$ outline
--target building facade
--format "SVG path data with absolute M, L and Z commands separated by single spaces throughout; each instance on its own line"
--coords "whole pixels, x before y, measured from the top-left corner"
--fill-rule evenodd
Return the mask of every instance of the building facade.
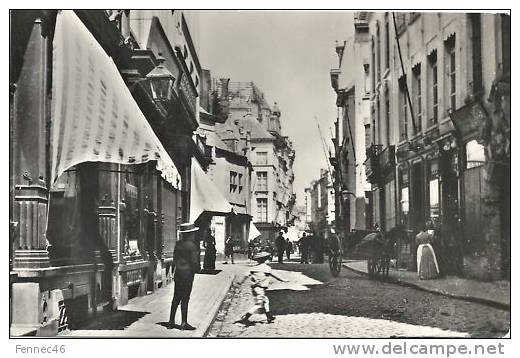
M 319 178 L 311 183 L 308 189 L 306 189 L 307 197 L 307 211 L 310 211 L 310 218 L 308 218 L 308 225 L 309 229 L 313 234 L 326 239 L 328 238 L 332 229 L 337 229 L 336 218 L 336 197 L 333 182 L 333 178 L 329 171 L 325 169 L 321 169 Z
M 373 209 L 372 221 L 386 231 L 401 223 L 412 232 L 408 241 L 403 240 L 398 249 L 402 265 L 411 269 L 414 265 L 415 246 L 412 237 L 428 222 L 432 222 L 438 234 L 437 250 L 445 273 L 463 274 L 485 279 L 508 278 L 510 250 L 510 151 L 509 147 L 510 137 L 509 91 L 510 85 L 510 16 L 497 14 L 428 13 L 366 13 L 358 15 L 368 27 L 370 46 L 370 126 L 366 126 L 371 141 L 367 147 L 366 173 L 372 188 L 369 198 Z
M 215 84 L 218 106 L 218 110 L 225 112 L 227 116 L 226 122 L 216 126 L 216 130 L 220 137 L 232 150 L 243 153 L 248 157 L 253 169 L 251 181 L 251 213 L 254 223 L 263 235 L 259 238 L 265 243 L 270 243 L 274 241 L 276 232 L 281 226 L 287 226 L 292 223 L 294 216 L 292 210 L 295 203 L 295 195 L 293 189 L 294 174 L 292 169 L 295 153 L 291 142 L 287 136 L 283 136 L 280 119 L 281 113 L 276 104 L 271 108 L 261 90 L 252 82 L 233 82 L 228 79 L 222 79 Z
M 146 13 L 139 11 L 117 10 L 37 11 L 11 11 L 10 136 L 11 157 L 10 176 L 10 259 L 11 335 L 54 335 L 61 329 L 77 327 L 98 310 L 126 304 L 133 297 L 155 290 L 171 280 L 174 247 L 180 222 L 189 220 L 191 165 L 193 159 L 206 168 L 211 160 L 204 145 L 194 133 L 199 124 L 198 105 L 201 70 L 183 11 Z M 134 148 L 144 139 L 146 149 L 163 147 L 162 155 L 172 162 L 179 174 L 177 182 L 158 170 L 156 158 L 131 158 L 127 162 L 142 162 L 142 164 L 113 164 L 108 153 L 103 157 L 94 150 L 95 159 L 75 165 L 67 170 L 52 183 L 51 178 L 54 169 L 51 155 L 58 145 L 51 133 L 57 114 L 52 112 L 53 95 L 69 82 L 56 80 L 52 65 L 56 60 L 53 45 L 54 36 L 75 36 L 88 33 L 89 43 L 75 43 L 77 53 L 97 47 L 115 64 L 114 68 L 76 67 L 65 69 L 80 76 L 81 71 L 102 71 L 128 86 L 127 97 L 120 97 L 137 108 L 145 123 L 139 125 L 148 137 L 135 128 L 130 128 L 128 118 L 118 117 L 116 97 L 111 104 L 111 112 L 100 110 L 100 118 L 81 117 L 82 121 L 97 121 L 98 128 L 95 146 L 110 148 L 110 143 L 103 140 L 102 122 L 111 119 L 113 127 L 133 130 Z M 92 97 L 86 98 L 89 106 L 104 106 L 103 97 L 112 84 L 106 84 L 101 75 L 99 83 L 80 90 Z M 68 34 L 56 28 L 57 18 L 77 25 Z M 108 138 L 114 138 L 113 128 L 108 128 Z M 123 157 L 123 148 L 119 148 L 119 156 Z M 82 127 L 76 124 L 74 130 Z
M 352 230 L 369 228 L 371 208 L 367 204 L 366 193 L 370 188 L 365 175 L 365 166 L 366 128 L 370 126 L 370 89 L 369 85 L 370 53 L 368 27 L 356 17 L 354 25 L 354 36 L 345 42 L 336 44 L 336 50 L 339 60 L 339 66 L 330 72 L 332 86 L 337 95 L 338 118 L 335 124 L 336 133 L 333 139 L 335 150 L 335 157 L 331 159 L 334 169 L 334 177 L 336 197 L 336 226 L 339 233 L 345 236 Z
M 250 133 L 236 127 L 232 127 L 228 130 L 223 130 L 222 126 L 226 123 L 229 114 L 220 112 L 215 102 L 218 98 L 216 94 L 215 81 L 211 79 L 211 74 L 206 69 L 203 78 L 203 88 L 201 94 L 201 107 L 199 132 L 212 152 L 212 162 L 209 167 L 208 174 L 211 179 L 221 191 L 233 208 L 233 214 L 222 216 L 213 216 L 211 227 L 216 240 L 217 252 L 224 254 L 224 244 L 226 237 L 232 235 L 236 252 L 245 252 L 248 246 L 249 230 L 251 219 L 251 185 L 253 168 L 249 160 L 250 146 Z

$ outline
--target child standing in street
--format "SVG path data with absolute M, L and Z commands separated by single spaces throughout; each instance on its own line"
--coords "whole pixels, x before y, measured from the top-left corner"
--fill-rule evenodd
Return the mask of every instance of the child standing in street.
M 252 257 L 258 264 L 250 268 L 248 276 L 255 301 L 255 305 L 248 310 L 236 323 L 248 324 L 250 323 L 249 318 L 254 314 L 258 314 L 265 313 L 268 323 L 273 322 L 275 318 L 270 311 L 269 300 L 265 292 L 270 283 L 270 276 L 282 282 L 288 282 L 288 281 L 273 274 L 271 267 L 265 262 L 270 258 L 270 254 L 266 252 L 261 252 Z

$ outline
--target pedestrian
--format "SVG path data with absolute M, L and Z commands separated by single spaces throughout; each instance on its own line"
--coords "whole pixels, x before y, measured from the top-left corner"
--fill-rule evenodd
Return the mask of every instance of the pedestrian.
M 300 263 L 303 264 L 308 264 L 308 257 L 309 243 L 308 238 L 305 231 L 299 241 L 299 246 L 301 258 L 300 259 Z
M 215 270 L 216 250 L 216 241 L 214 236 L 213 236 L 210 228 L 208 228 L 206 232 L 205 241 L 204 239 L 203 245 L 205 249 L 205 253 L 204 257 L 203 268 L 205 270 Z
M 283 264 L 283 257 L 285 249 L 285 241 L 284 234 L 283 230 L 280 230 L 275 243 L 277 251 L 278 259 L 278 263 Z
M 253 295 L 255 299 L 255 304 L 237 321 L 234 323 L 241 323 L 246 325 L 250 323 L 249 318 L 254 314 L 265 314 L 267 318 L 267 322 L 270 323 L 275 319 L 274 315 L 270 311 L 269 299 L 265 292 L 269 286 L 270 282 L 270 276 L 282 282 L 288 282 L 288 281 L 275 275 L 270 267 L 267 263 L 271 255 L 267 252 L 260 252 L 252 258 L 257 262 L 257 265 L 251 267 L 247 276 L 249 279 Z
M 439 275 L 439 268 L 435 253 L 431 244 L 434 239 L 434 232 L 431 224 L 429 221 L 416 236 L 416 242 L 418 246 L 417 251 L 417 273 L 420 279 L 423 280 L 436 279 Z
M 292 252 L 293 246 L 288 237 L 286 240 L 285 246 L 286 246 L 285 248 L 287 260 L 290 261 L 290 256 Z
M 188 306 L 193 285 L 194 275 L 200 270 L 199 257 L 199 247 L 197 243 L 196 235 L 198 231 L 198 227 L 191 223 L 182 223 L 179 230 L 180 238 L 175 247 L 174 252 L 174 293 L 172 302 L 168 327 L 170 329 L 175 327 L 175 318 L 177 309 L 179 304 L 181 305 L 181 325 L 178 327 L 182 330 L 194 330 L 196 329 L 187 322 L 188 314 Z
M 234 264 L 234 248 L 233 237 L 230 235 L 229 235 L 225 242 L 224 255 L 225 253 L 225 260 L 224 264 L 227 264 L 228 262 L 228 258 L 232 259 L 231 260 L 231 263 Z

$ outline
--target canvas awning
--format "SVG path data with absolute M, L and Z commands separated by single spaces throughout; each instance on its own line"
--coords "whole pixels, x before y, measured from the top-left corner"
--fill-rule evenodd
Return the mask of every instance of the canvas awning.
M 208 176 L 200 166 L 196 159 L 192 158 L 191 173 L 191 190 L 190 213 L 190 221 L 193 222 L 205 211 L 225 214 L 232 212 L 232 206 L 221 192 L 220 188 L 212 182 Z
M 250 225 L 249 232 L 248 241 L 252 241 L 253 240 L 259 236 L 261 236 L 261 234 L 259 230 L 257 228 L 251 220 Z
M 52 150 L 51 175 L 51 183 L 54 184 L 59 176 L 66 170 L 75 165 L 85 162 L 107 162 L 125 164 L 137 164 L 153 161 L 157 161 L 157 168 L 164 179 L 177 189 L 181 189 L 181 178 L 177 169 L 130 93 L 115 64 L 79 18 L 70 10 L 60 11 L 57 16 L 53 47 L 53 66 L 51 146 Z

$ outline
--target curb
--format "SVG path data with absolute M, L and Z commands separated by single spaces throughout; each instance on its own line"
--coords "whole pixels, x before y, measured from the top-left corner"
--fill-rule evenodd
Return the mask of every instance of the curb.
M 492 307 L 504 310 L 510 311 L 511 307 L 510 304 L 495 301 L 483 298 L 468 296 L 464 296 L 460 295 L 452 294 L 448 292 L 438 290 L 426 288 L 416 284 L 406 281 L 395 278 L 389 277 L 385 282 L 396 284 L 406 287 L 417 289 L 422 291 L 440 295 L 460 300 L 477 303 L 483 304 Z M 351 267 L 346 264 L 343 264 L 343 268 L 344 267 L 353 272 L 364 276 L 368 276 L 368 273 L 360 270 L 355 269 Z
M 236 277 L 236 273 L 234 272 L 229 275 L 230 278 L 227 283 L 223 285 L 216 299 L 208 311 L 208 313 L 204 319 L 199 323 L 199 327 L 197 329 L 194 333 L 192 337 L 206 337 L 209 331 L 211 326 L 215 319 L 220 307 L 231 287 Z

